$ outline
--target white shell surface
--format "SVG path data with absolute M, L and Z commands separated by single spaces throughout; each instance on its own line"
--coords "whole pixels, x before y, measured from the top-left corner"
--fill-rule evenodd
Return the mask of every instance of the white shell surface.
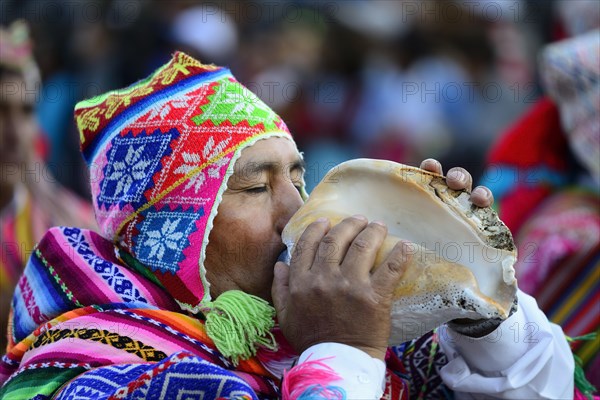
M 292 255 L 294 244 L 308 225 L 319 217 L 328 217 L 334 225 L 347 216 L 362 214 L 372 221 L 384 221 L 388 227 L 388 235 L 378 255 L 375 266 L 380 264 L 399 240 L 410 241 L 409 258 L 402 282 L 396 290 L 392 313 L 392 345 L 421 336 L 432 329 L 455 318 L 507 318 L 517 288 L 513 265 L 516 261 L 516 250 L 509 231 L 492 209 L 475 207 L 469 202 L 469 193 L 450 190 L 441 176 L 409 166 L 382 160 L 358 159 L 343 163 L 332 169 L 313 191 L 308 201 L 290 220 L 283 233 L 283 239 Z

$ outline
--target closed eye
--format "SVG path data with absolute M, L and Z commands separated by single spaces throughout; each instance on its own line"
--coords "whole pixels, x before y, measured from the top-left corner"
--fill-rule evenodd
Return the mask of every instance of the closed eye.
M 256 194 L 263 193 L 267 191 L 267 187 L 265 186 L 258 186 L 260 187 L 256 187 L 250 188 L 245 190 L 245 192 L 252 194 Z

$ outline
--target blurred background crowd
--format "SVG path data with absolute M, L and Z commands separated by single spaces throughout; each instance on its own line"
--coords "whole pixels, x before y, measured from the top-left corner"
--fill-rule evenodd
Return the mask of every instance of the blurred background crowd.
M 478 180 L 487 149 L 499 134 L 540 95 L 536 66 L 536 53 L 544 43 L 575 34 L 591 23 L 580 19 L 600 16 L 574 10 L 597 2 L 528 0 L 434 1 L 317 1 L 81 0 L 2 0 L 0 19 L 3 26 L 21 17 L 31 24 L 35 55 L 43 81 L 35 110 L 47 139 L 49 169 L 57 180 L 84 197 L 87 192 L 87 178 L 78 150 L 78 141 L 71 115 L 76 101 L 136 82 L 167 61 L 174 49 L 182 49 L 206 63 L 228 65 L 239 79 L 283 116 L 307 156 L 307 183 L 310 190 L 330 167 L 346 159 L 363 156 L 392 159 L 413 165 L 425 157 L 436 157 L 448 165 L 464 165 Z
M 520 287 L 536 296 L 544 311 L 571 336 L 597 330 L 600 323 L 600 107 L 599 50 L 600 0 L 348 0 L 234 0 L 216 1 L 182 0 L 0 0 L 0 24 L 5 27 L 20 19 L 30 25 L 31 41 L 22 25 L 2 32 L 0 55 L 1 96 L 0 101 L 0 221 L 2 248 L 0 271 L 0 324 L 5 325 L 13 288 L 36 241 L 52 225 L 94 226 L 91 209 L 83 199 L 89 200 L 89 175 L 78 150 L 79 139 L 72 119 L 75 102 L 140 81 L 168 60 L 174 50 L 182 50 L 206 63 L 229 66 L 235 76 L 284 118 L 306 158 L 306 186 L 309 192 L 330 168 L 347 159 L 361 157 L 382 158 L 413 165 L 430 156 L 439 159 L 445 167 L 463 166 L 494 191 L 501 216 L 515 235 L 521 256 L 517 266 Z M 593 383 L 600 384 L 600 339 L 578 348 Z M 551 42 L 586 37 L 542 51 Z M 30 48 L 37 68 L 31 68 Z

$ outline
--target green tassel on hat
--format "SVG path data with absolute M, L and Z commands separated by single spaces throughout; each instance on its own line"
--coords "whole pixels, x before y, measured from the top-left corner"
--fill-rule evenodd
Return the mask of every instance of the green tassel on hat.
M 259 345 L 272 350 L 277 350 L 277 344 L 271 330 L 274 326 L 275 309 L 264 300 L 256 296 L 248 294 L 238 290 L 232 290 L 223 293 L 211 302 L 203 303 L 203 309 L 206 319 L 205 325 L 208 336 L 212 339 L 219 351 L 237 365 L 240 359 L 248 359 L 255 355 Z

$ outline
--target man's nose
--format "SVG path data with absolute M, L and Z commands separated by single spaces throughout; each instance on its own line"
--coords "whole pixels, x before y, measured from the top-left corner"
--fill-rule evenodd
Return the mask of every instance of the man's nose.
M 286 189 L 280 201 L 279 208 L 280 206 L 280 216 L 277 227 L 279 232 L 280 233 L 291 218 L 298 210 L 304 203 L 302 198 L 296 187 L 291 183 L 286 184 Z

